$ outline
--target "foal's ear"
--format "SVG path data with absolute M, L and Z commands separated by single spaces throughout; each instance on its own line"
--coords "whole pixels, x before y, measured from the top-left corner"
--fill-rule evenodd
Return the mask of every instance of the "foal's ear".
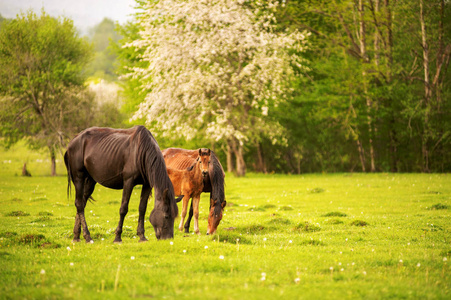
M 199 156 L 203 155 L 202 154 L 202 149 L 200 147 L 199 149 L 198 153 L 199 151 Z
M 210 156 L 211 152 L 211 150 L 209 149 L 207 149 L 207 155 Z
M 183 199 L 184 195 L 183 195 L 179 196 L 179 197 L 175 199 L 177 203 L 181 201 Z

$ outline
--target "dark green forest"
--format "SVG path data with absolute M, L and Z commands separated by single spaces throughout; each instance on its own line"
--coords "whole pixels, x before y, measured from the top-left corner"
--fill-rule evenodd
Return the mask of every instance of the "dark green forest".
M 296 30 L 310 32 L 308 50 L 304 54 L 309 70 L 301 74 L 294 86 L 295 93 L 272 116 L 287 129 L 287 145 L 273 145 L 268 137 L 262 136 L 255 142 L 244 145 L 246 169 L 258 172 L 282 172 L 287 173 L 326 172 L 446 172 L 451 170 L 451 75 L 448 70 L 451 50 L 451 14 L 450 3 L 446 1 L 368 0 L 342 1 L 283 1 L 276 13 L 279 31 Z M 129 113 L 136 110 L 136 105 L 143 101 L 145 95 L 138 93 L 139 79 L 132 79 L 123 83 Z M 223 141 L 210 141 L 200 130 L 197 145 L 210 145 L 226 161 L 227 147 Z M 137 38 L 139 29 L 134 22 L 119 28 L 122 38 L 120 46 Z M 122 67 L 142 64 L 131 49 L 123 49 L 118 52 Z M 162 139 L 163 146 L 172 146 L 175 142 Z M 177 145 L 184 146 L 184 141 L 177 141 Z
M 365 0 L 341 1 L 287 0 L 280 3 L 275 13 L 277 29 L 282 32 L 296 30 L 309 33 L 307 50 L 301 54 L 305 58 L 306 70 L 299 70 L 298 80 L 292 84 L 294 92 L 281 104 L 268 116 L 285 127 L 286 144 L 273 144 L 270 137 L 263 134 L 244 145 L 244 160 L 247 171 L 292 173 L 321 172 L 449 172 L 451 168 L 451 76 L 449 69 L 451 50 L 451 9 L 449 1 L 401 0 Z M 120 85 L 122 102 L 105 109 L 110 114 L 90 119 L 75 129 L 95 125 L 130 127 L 134 124 L 143 124 L 144 120 L 128 121 L 144 98 L 139 78 L 124 78 L 127 68 L 146 65 L 139 58 L 140 52 L 122 46 L 140 37 L 137 22 L 120 25 L 106 19 L 92 29 L 88 37 L 80 37 L 90 44 L 88 64 L 83 58 L 82 70 L 83 78 L 99 78 Z M 198 135 L 188 141 L 175 135 L 170 139 L 155 133 L 161 148 L 172 147 L 196 148 L 209 147 L 217 153 L 230 172 L 235 172 L 236 159 L 224 140 L 214 141 L 199 127 Z M 144 1 L 138 0 L 136 18 L 139 18 Z M 2 133 L 3 137 L 14 135 L 3 126 Z M 10 90 L 3 88 L 3 96 L 9 95 Z M 61 139 L 68 140 L 72 133 L 63 135 Z M 4 28 L 5 20 L 0 17 L 0 26 Z M 252 0 L 246 4 L 252 9 Z M 20 138 L 31 132 L 24 131 Z M 114 122 L 107 121 L 114 117 Z
M 292 28 L 309 30 L 312 34 L 308 58 L 311 69 L 306 81 L 301 82 L 290 105 L 282 110 L 294 113 L 282 117 L 291 134 L 291 145 L 297 146 L 279 150 L 283 159 L 265 162 L 268 166 L 278 165 L 287 172 L 350 171 L 376 172 L 380 171 L 403 172 L 445 172 L 451 169 L 451 140 L 450 133 L 451 77 L 448 71 L 451 47 L 451 14 L 450 3 L 445 1 L 418 1 L 360 0 L 356 1 L 287 1 L 285 8 L 281 9 L 278 16 L 283 29 Z M 263 152 L 272 152 L 268 145 L 262 145 Z M 299 160 L 299 165 L 294 165 L 296 156 Z

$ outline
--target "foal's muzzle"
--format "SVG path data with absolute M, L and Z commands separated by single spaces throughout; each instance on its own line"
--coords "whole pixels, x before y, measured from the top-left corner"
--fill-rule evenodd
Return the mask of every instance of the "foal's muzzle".
M 204 176 L 205 178 L 208 174 L 208 171 L 202 171 L 203 178 Z

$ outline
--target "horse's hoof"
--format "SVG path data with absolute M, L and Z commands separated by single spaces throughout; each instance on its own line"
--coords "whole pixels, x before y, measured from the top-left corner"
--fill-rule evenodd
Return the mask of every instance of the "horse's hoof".
M 117 244 L 122 244 L 122 240 L 114 240 L 114 242 L 112 243 Z
M 80 239 L 74 239 L 73 238 L 72 243 L 77 243 L 81 241 Z
M 186 229 L 185 227 L 185 233 L 189 233 L 189 229 Z
M 95 242 L 91 239 L 89 239 L 85 241 L 87 242 L 85 243 L 89 243 L 93 244 Z
M 179 229 L 178 227 L 179 231 L 183 231 L 183 227 L 179 227 Z
M 145 242 L 149 241 L 147 240 L 149 239 L 143 238 L 139 240 L 140 243 Z

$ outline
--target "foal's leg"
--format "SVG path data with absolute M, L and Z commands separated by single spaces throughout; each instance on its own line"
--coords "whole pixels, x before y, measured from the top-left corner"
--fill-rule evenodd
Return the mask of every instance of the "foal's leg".
M 143 242 L 147 241 L 144 234 L 145 231 L 144 226 L 144 222 L 148 201 L 151 191 L 151 187 L 147 185 L 143 185 L 142 189 L 141 194 L 139 209 L 139 217 L 137 230 L 137 234 L 140 238 L 139 242 Z
M 189 233 L 189 229 L 191 220 L 193 216 L 193 201 L 191 201 L 190 209 L 189 213 L 188 218 L 184 226 L 185 230 L 185 233 Z
M 179 230 L 181 231 L 183 230 L 183 226 L 184 220 L 186 216 L 187 212 L 187 209 L 190 197 L 189 193 L 185 193 L 182 202 L 182 211 L 181 218 L 179 226 Z
M 115 233 L 116 235 L 114 242 L 115 243 L 121 243 L 122 241 L 121 237 L 124 219 L 128 211 L 128 207 L 131 194 L 133 189 L 132 180 L 127 180 L 129 181 L 124 182 L 122 197 L 122 201 L 120 209 L 120 219 Z
M 87 243 L 92 241 L 87 225 L 85 218 L 84 211 L 86 203 L 84 196 L 85 188 L 85 178 L 82 174 L 73 178 L 73 180 L 76 191 L 75 205 L 77 209 L 77 212 L 75 220 L 74 231 L 74 237 L 73 242 L 80 242 L 81 225 L 83 228 L 83 235 Z
M 193 204 L 194 225 L 194 231 L 196 234 L 200 234 L 199 226 L 198 221 L 199 213 L 199 209 L 200 195 L 198 195 L 194 197 L 193 198 L 192 202 Z

